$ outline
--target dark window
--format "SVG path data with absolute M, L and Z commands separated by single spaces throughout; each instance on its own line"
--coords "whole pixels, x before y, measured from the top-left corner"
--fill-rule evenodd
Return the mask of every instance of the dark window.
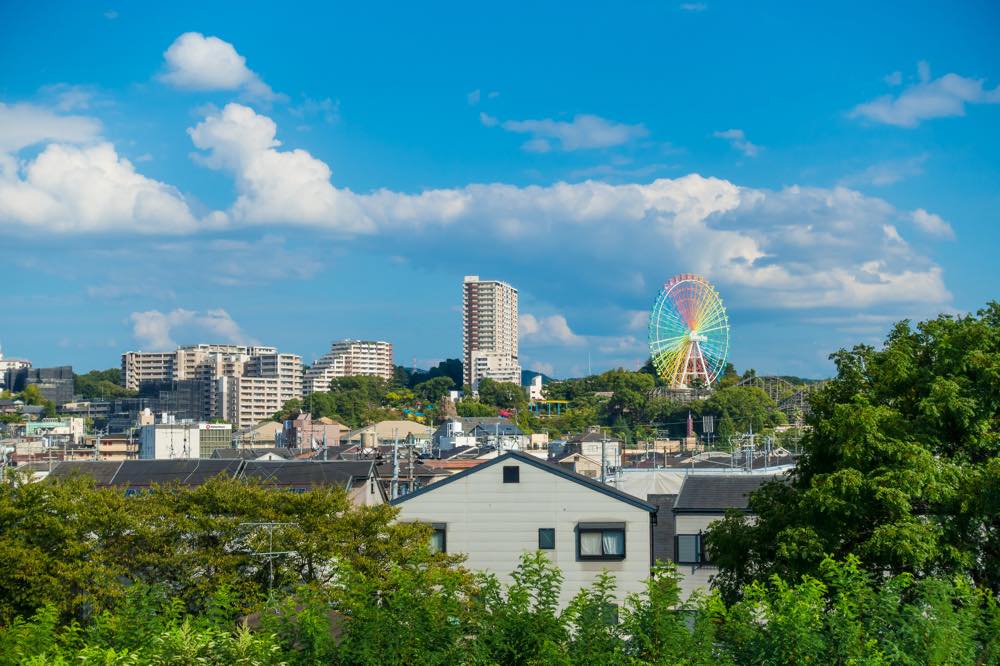
M 446 524 L 442 523 L 434 523 L 432 526 L 434 530 L 431 539 L 431 552 L 447 552 L 446 529 Z
M 519 483 L 519 466 L 503 466 L 503 483 Z
M 703 538 L 703 534 L 680 534 L 675 536 L 674 558 L 676 563 L 680 564 L 699 565 L 708 563 L 709 559 L 705 551 Z
M 555 549 L 555 528 L 539 528 L 538 533 L 538 548 L 541 550 L 548 550 Z
M 577 555 L 579 560 L 620 560 L 625 558 L 625 523 L 582 523 L 577 526 Z

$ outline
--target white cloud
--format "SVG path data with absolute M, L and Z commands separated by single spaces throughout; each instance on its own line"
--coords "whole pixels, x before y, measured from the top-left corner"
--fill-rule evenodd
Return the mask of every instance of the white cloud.
M 598 116 L 587 114 L 578 114 L 570 121 L 559 121 L 551 119 L 527 120 L 507 120 L 500 125 L 507 132 L 528 134 L 532 137 L 521 147 L 528 152 L 548 152 L 557 143 L 560 150 L 569 151 L 612 147 L 625 144 L 648 135 L 648 131 L 642 124 L 630 125 L 607 120 Z M 498 120 L 482 113 L 480 117 L 483 124 L 489 127 L 498 124 Z
M 5 169 L 0 166 L 0 223 L 21 226 L 47 232 L 97 232 L 120 230 L 142 233 L 183 233 L 195 231 L 198 224 L 182 195 L 172 187 L 137 173 L 130 161 L 119 155 L 109 142 L 84 147 L 51 143 L 32 161 Z
M 14 153 L 23 148 L 48 141 L 82 143 L 93 141 L 99 136 L 101 129 L 100 122 L 92 118 L 76 115 L 59 115 L 44 107 L 23 103 L 8 105 L 0 102 L 0 153 Z
M 254 72 L 247 67 L 245 57 L 239 54 L 233 45 L 215 36 L 206 36 L 196 32 L 188 32 L 179 36 L 164 53 L 166 71 L 159 76 L 161 80 L 176 88 L 194 90 L 217 90 L 240 91 L 249 98 L 264 101 L 274 101 L 284 97 L 276 93 Z
M 678 6 L 681 10 L 691 12 L 700 12 L 708 10 L 708 6 L 706 3 L 698 2 L 689 2 L 687 3 L 682 3 Z
M 889 302 L 944 302 L 950 299 L 939 267 L 910 247 L 894 225 L 911 217 L 882 200 L 843 187 L 817 188 L 789 187 L 779 191 L 744 188 L 724 180 L 694 175 L 639 184 L 614 185 L 593 181 L 522 187 L 493 183 L 407 194 L 384 189 L 362 195 L 332 186 L 330 167 L 303 150 L 280 150 L 272 120 L 234 103 L 189 130 L 195 144 L 207 152 L 199 158 L 205 165 L 234 172 L 239 196 L 229 215 L 235 222 L 308 226 L 370 238 L 371 247 L 390 255 L 429 256 L 461 245 L 468 261 L 494 261 L 500 248 L 510 248 L 513 260 L 546 271 L 556 287 L 572 274 L 579 290 L 596 290 L 608 294 L 633 294 L 635 282 L 656 284 L 672 269 L 701 273 L 726 285 L 747 304 L 778 308 L 863 307 Z M 629 257 L 628 268 L 623 267 L 617 257 Z
M 181 345 L 206 339 L 227 343 L 254 343 L 255 341 L 244 333 L 240 327 L 224 309 L 215 309 L 202 312 L 183 309 L 176 309 L 168 312 L 152 310 L 141 312 L 133 312 L 130 316 L 133 328 L 133 336 L 141 348 L 148 350 L 166 351 L 178 347 L 178 338 Z
M 586 342 L 584 338 L 576 334 L 571 330 L 565 317 L 559 314 L 537 317 L 528 313 L 524 313 L 519 316 L 519 335 L 524 342 L 529 345 L 580 345 Z
M 466 94 L 468 105 L 475 105 L 479 103 L 481 98 L 481 93 L 479 89 L 477 89 Z
M 714 137 L 724 139 L 728 141 L 731 147 L 743 153 L 749 157 L 756 157 L 760 151 L 761 147 L 752 143 L 747 139 L 743 130 L 739 129 L 730 129 L 723 131 L 717 131 L 713 133 Z
M 488 114 L 484 112 L 480 112 L 479 116 L 480 118 L 480 122 L 486 127 L 493 127 L 499 124 L 499 122 L 497 118 Z
M 922 62 L 918 64 L 919 82 L 903 89 L 898 96 L 885 95 L 857 106 L 849 113 L 849 117 L 866 119 L 874 122 L 909 128 L 917 127 L 923 120 L 943 117 L 964 116 L 966 104 L 1000 104 L 1000 86 L 989 90 L 984 87 L 984 80 L 967 78 L 951 72 L 932 81 L 927 63 Z
M 894 184 L 911 177 L 921 175 L 924 171 L 923 167 L 929 156 L 924 154 L 901 160 L 892 160 L 878 163 L 870 166 L 858 173 L 847 176 L 841 181 L 841 185 L 868 185 L 878 187 L 882 187 Z
M 239 196 L 229 212 L 234 221 L 249 223 L 265 223 L 288 222 L 299 224 L 314 224 L 349 232 L 370 231 L 372 224 L 358 207 L 353 193 L 336 189 L 330 182 L 331 172 L 327 165 L 303 150 L 277 151 L 281 143 L 275 138 L 276 126 L 271 119 L 239 104 L 228 104 L 223 110 L 208 117 L 188 132 L 195 146 L 209 153 L 196 155 L 197 160 L 211 168 L 234 172 Z
M 918 209 L 912 212 L 912 220 L 915 225 L 927 234 L 947 239 L 954 239 L 955 235 L 952 226 L 937 214 L 930 213 L 923 209 Z
M 901 85 L 902 81 L 902 72 L 899 71 L 895 71 L 890 74 L 883 77 L 883 81 L 888 85 L 892 86 L 896 86 Z
M 290 114 L 298 118 L 308 118 L 314 116 L 318 116 L 327 124 L 334 124 L 340 119 L 340 100 L 335 101 L 328 97 L 321 100 L 316 100 L 306 97 L 300 105 L 288 107 L 288 110 Z

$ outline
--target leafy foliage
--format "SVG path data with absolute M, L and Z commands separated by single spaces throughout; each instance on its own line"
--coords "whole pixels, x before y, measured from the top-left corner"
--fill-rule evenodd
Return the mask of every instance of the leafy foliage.
M 913 327 L 906 321 L 895 326 L 881 351 L 862 345 L 833 354 L 839 374 L 813 397 L 812 432 L 803 440 L 804 454 L 789 484 L 768 484 L 750 499 L 756 521 L 733 515 L 712 529 L 708 542 L 722 571 L 718 580 L 730 600 L 747 584 L 776 574 L 787 580 L 806 574 L 816 576 L 827 553 L 839 558 L 856 555 L 862 567 L 877 575 L 971 576 L 976 584 L 1000 592 L 1000 418 L 1000 305 L 993 303 L 973 317 L 942 316 Z

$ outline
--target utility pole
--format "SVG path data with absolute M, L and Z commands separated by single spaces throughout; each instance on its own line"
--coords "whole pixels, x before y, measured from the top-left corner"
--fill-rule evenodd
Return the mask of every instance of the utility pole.
M 601 453 L 601 482 L 604 483 L 606 482 L 606 447 L 607 439 L 606 434 L 602 430 Z
M 398 442 L 398 430 L 394 428 L 393 432 L 394 436 L 393 453 L 393 472 L 390 491 L 391 499 L 395 499 L 398 497 L 399 475 Z

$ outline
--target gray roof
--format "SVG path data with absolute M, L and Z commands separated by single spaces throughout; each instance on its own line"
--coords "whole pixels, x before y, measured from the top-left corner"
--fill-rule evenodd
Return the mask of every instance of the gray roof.
M 47 478 L 68 478 L 75 475 L 86 475 L 92 477 L 98 485 L 106 485 L 110 484 L 121 465 L 122 461 L 61 461 L 54 466 Z
M 307 488 L 318 486 L 332 486 L 348 487 L 358 480 L 367 479 L 371 474 L 373 460 L 357 461 L 333 461 L 297 460 L 295 461 L 246 461 L 239 478 L 259 480 L 266 485 L 274 485 L 286 487 Z
M 157 484 L 163 485 L 176 482 L 182 485 L 200 485 L 217 476 L 233 478 L 243 461 L 237 460 L 195 459 L 174 459 L 170 460 L 125 460 L 111 482 L 114 486 L 142 487 Z
M 692 475 L 686 477 L 674 505 L 674 513 L 723 513 L 729 509 L 748 511 L 749 495 L 765 483 L 777 479 L 772 475 L 757 475 L 729 474 L 727 475 Z
M 639 498 L 580 474 L 568 470 L 564 467 L 544 461 L 533 456 L 517 451 L 509 452 L 453 475 L 436 483 L 429 485 L 391 501 L 395 505 L 411 499 L 428 492 L 432 492 L 461 478 L 465 477 L 502 462 L 515 461 L 527 464 L 551 473 L 562 478 L 590 488 L 596 491 L 652 513 L 656 513 L 656 506 Z
M 145 487 L 155 484 L 168 484 L 176 482 L 182 485 L 201 485 L 211 478 L 220 475 L 232 478 L 243 462 L 238 460 L 190 459 L 168 460 L 85 461 L 63 461 L 57 464 L 48 476 L 49 480 L 66 478 L 75 474 L 85 474 L 93 477 L 99 485 L 138 487 Z

